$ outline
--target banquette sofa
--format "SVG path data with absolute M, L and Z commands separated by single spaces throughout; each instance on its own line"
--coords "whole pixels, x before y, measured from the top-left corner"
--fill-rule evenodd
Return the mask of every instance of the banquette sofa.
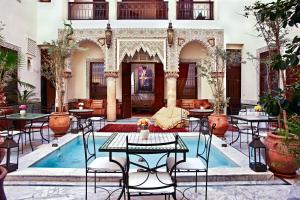
M 75 109 L 79 107 L 79 105 L 78 104 L 82 102 L 84 104 L 84 108 L 87 109 L 91 109 L 94 111 L 90 114 L 85 114 L 86 115 L 90 115 L 87 117 L 98 116 L 106 116 L 107 114 L 107 103 L 106 99 L 76 99 L 74 100 L 68 104 L 69 109 Z M 117 108 L 116 113 L 117 111 L 117 117 L 121 117 L 122 115 L 122 103 L 117 100 Z M 85 115 L 84 114 L 80 114 L 83 115 Z
M 187 110 L 194 109 L 198 109 L 202 107 L 202 108 L 207 109 L 213 109 L 213 103 L 209 102 L 208 99 L 177 99 L 176 102 L 176 106 L 179 107 L 183 108 Z

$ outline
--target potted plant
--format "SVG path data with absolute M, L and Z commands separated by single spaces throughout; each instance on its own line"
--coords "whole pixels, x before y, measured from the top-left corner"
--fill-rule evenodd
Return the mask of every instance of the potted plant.
M 278 0 L 278 1 L 266 3 L 256 2 L 251 6 L 246 7 L 246 16 L 254 15 L 257 22 L 256 27 L 260 34 L 264 39 L 269 49 L 270 54 L 269 65 L 271 69 L 278 70 L 280 77 L 281 87 L 274 91 L 269 89 L 268 93 L 260 98 L 260 102 L 267 113 L 278 117 L 278 127 L 276 131 L 270 131 L 267 135 L 265 142 L 267 150 L 266 154 L 269 167 L 275 174 L 283 176 L 296 176 L 296 170 L 299 168 L 300 136 L 299 132 L 300 128 L 299 116 L 295 115 L 296 111 L 292 106 L 287 96 L 287 91 L 294 89 L 294 92 L 299 93 L 294 87 L 291 87 L 286 84 L 286 75 L 285 71 L 289 68 L 297 66 L 299 62 L 300 46 L 300 40 L 299 36 L 295 36 L 291 42 L 287 42 L 286 36 L 288 25 L 297 27 L 297 23 L 300 23 L 300 18 L 299 5 L 297 0 L 286 1 L 282 0 Z M 285 48 L 285 52 L 281 51 Z
M 66 59 L 70 56 L 72 51 L 77 47 L 73 44 L 72 39 L 73 29 L 71 23 L 64 23 L 64 29 L 62 32 L 62 36 L 55 40 L 50 43 L 46 43 L 48 55 L 44 57 L 45 62 L 42 66 L 42 72 L 43 76 L 50 80 L 52 84 L 56 90 L 56 98 L 55 103 L 56 105 L 55 112 L 51 113 L 49 121 L 49 126 L 56 136 L 60 136 L 64 134 L 68 131 L 70 124 L 69 112 L 64 112 L 64 108 L 63 101 L 65 92 L 64 89 L 64 78 L 66 66 Z
M 149 136 L 150 130 L 149 132 L 149 127 L 151 123 L 149 119 L 145 118 L 142 118 L 138 120 L 137 125 L 140 129 L 140 135 L 143 140 L 147 140 Z
M 209 85 L 211 89 L 214 100 L 214 113 L 210 116 L 208 118 L 211 125 L 215 123 L 216 125 L 214 132 L 218 137 L 224 137 L 224 135 L 227 130 L 229 125 L 227 117 L 224 112 L 224 108 L 228 105 L 228 99 L 225 98 L 224 93 L 224 73 L 226 65 L 226 60 L 228 56 L 225 51 L 217 47 L 207 58 L 201 61 L 198 65 L 199 72 L 201 77 L 203 77 L 207 80 Z

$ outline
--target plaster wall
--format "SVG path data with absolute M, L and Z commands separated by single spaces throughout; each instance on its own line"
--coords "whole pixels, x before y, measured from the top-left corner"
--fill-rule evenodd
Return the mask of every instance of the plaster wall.
M 104 56 L 102 51 L 95 43 L 88 41 L 84 41 L 80 42 L 79 47 L 83 49 L 82 50 L 78 50 L 74 52 L 71 58 L 72 62 L 71 66 L 72 74 L 72 78 L 69 79 L 68 86 L 68 99 L 81 98 L 89 98 L 89 86 L 88 82 L 89 80 L 87 79 L 88 75 L 87 73 L 89 70 L 88 61 L 97 60 L 104 60 Z
M 28 53 L 28 38 L 36 42 L 37 34 L 37 18 L 36 14 L 37 10 L 37 5 L 36 0 L 16 1 L 18 0 L 0 0 L 0 21 L 5 25 L 2 33 L 4 37 L 4 41 L 19 47 L 20 51 L 21 61 L 20 68 L 18 72 L 19 79 L 21 77 L 22 81 L 29 83 L 35 86 L 35 100 L 39 101 L 41 92 L 40 91 L 40 56 L 37 45 L 32 46 L 35 50 L 34 55 Z M 29 66 L 27 61 L 28 57 L 31 61 Z M 19 88 L 22 90 L 24 88 Z

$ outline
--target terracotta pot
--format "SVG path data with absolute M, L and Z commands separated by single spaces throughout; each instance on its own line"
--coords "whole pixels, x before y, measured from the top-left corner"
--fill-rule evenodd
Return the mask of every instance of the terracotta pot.
M 299 167 L 299 165 L 297 166 L 295 162 L 295 158 L 288 150 L 289 146 L 291 148 L 295 148 L 295 147 L 299 148 L 299 145 L 298 145 L 294 143 L 290 143 L 288 147 L 285 143 L 285 137 L 273 134 L 274 133 L 269 132 L 265 140 L 267 161 L 269 167 L 271 171 L 275 173 L 277 175 L 287 177 L 294 177 L 296 174 L 296 172 Z
M 209 116 L 208 115 L 209 126 L 211 126 L 215 123 L 216 124 L 215 131 L 214 129 L 213 134 L 219 137 L 224 137 L 224 135 L 227 130 L 229 126 L 227 115 L 219 115 L 213 114 Z
M 52 112 L 49 121 L 49 126 L 53 132 L 54 132 L 56 137 L 58 137 L 62 136 L 67 133 L 68 130 L 70 126 L 70 120 L 69 113 L 67 112 Z

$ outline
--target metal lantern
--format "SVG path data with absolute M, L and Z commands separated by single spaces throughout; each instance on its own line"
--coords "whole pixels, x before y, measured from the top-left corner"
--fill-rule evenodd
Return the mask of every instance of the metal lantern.
M 173 45 L 174 35 L 174 31 L 172 25 L 172 24 L 170 21 L 169 24 L 167 31 L 167 37 L 168 45 L 171 47 Z
M 267 167 L 266 152 L 266 146 L 263 144 L 258 136 L 254 136 L 252 142 L 250 142 L 249 147 L 249 166 L 253 171 L 258 172 L 263 172 L 267 171 Z
M 12 172 L 17 170 L 18 169 L 19 151 L 19 147 L 18 143 L 15 142 L 12 137 L 7 137 L 4 141 L 4 142 L 0 144 L 0 149 L 5 149 L 6 151 L 6 163 L 1 165 L 1 166 L 5 167 L 8 172 Z M 13 159 L 12 157 L 12 154 L 14 153 L 16 154 Z M 15 162 L 10 161 L 12 160 L 15 160 Z M 13 150 L 14 148 L 14 152 Z
M 109 48 L 110 48 L 112 41 L 112 32 L 111 28 L 110 23 L 108 23 L 105 31 L 105 41 L 108 49 Z

